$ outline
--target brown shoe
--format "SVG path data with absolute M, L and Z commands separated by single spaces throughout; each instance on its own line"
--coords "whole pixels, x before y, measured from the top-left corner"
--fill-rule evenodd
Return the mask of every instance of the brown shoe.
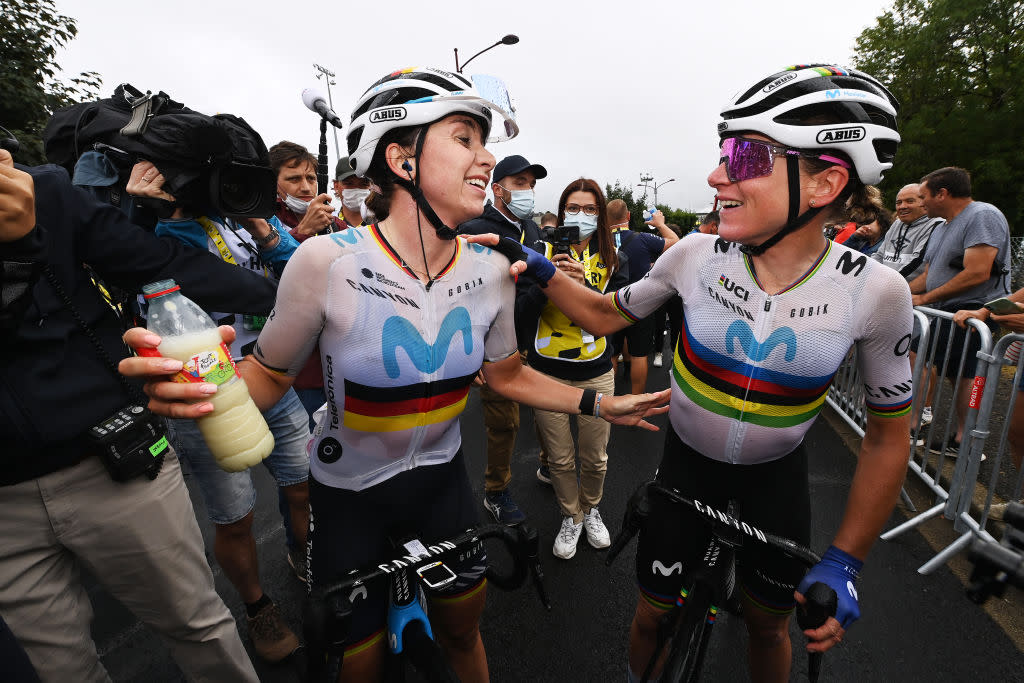
M 300 643 L 297 637 L 283 621 L 276 605 L 272 603 L 262 608 L 254 617 L 247 617 L 249 633 L 254 649 L 259 657 L 269 662 L 279 662 L 288 656 L 298 648 Z

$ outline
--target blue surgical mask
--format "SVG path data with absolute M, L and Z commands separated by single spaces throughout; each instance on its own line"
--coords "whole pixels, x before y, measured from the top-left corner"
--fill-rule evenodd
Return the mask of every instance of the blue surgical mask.
M 598 217 L 586 215 L 582 210 L 575 215 L 569 214 L 565 214 L 564 224 L 568 226 L 578 226 L 580 241 L 584 240 L 591 236 L 596 230 L 598 226 Z
M 521 219 L 525 219 L 532 216 L 535 204 L 535 194 L 533 190 L 508 190 L 500 185 L 497 185 L 510 193 L 510 200 L 505 204 L 513 215 Z

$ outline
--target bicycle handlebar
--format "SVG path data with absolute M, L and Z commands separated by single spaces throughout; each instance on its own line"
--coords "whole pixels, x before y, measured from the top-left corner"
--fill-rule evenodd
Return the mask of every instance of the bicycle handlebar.
M 433 558 L 443 559 L 453 553 L 491 538 L 499 539 L 511 553 L 513 566 L 509 572 L 501 572 L 491 563 L 488 568 L 486 577 L 502 590 L 513 590 L 521 586 L 529 573 L 542 603 L 550 611 L 551 606 L 543 585 L 543 573 L 539 560 L 539 539 L 536 530 L 526 525 L 512 527 L 496 524 L 488 524 L 468 529 L 462 533 L 448 540 L 425 546 L 427 554 L 418 556 L 400 553 L 379 563 L 375 568 L 351 573 L 342 580 L 332 583 L 316 591 L 324 600 L 334 594 L 384 578 L 394 572 L 413 566 L 417 566 Z
M 728 529 L 732 535 L 739 533 L 750 539 L 773 546 L 790 556 L 801 561 L 809 568 L 820 562 L 821 558 L 810 549 L 784 537 L 761 530 L 696 500 L 689 499 L 678 491 L 664 486 L 655 480 L 640 485 L 628 501 L 622 529 L 613 541 L 606 559 L 606 565 L 610 565 L 638 531 L 644 519 L 650 515 L 649 491 L 652 491 L 688 508 L 708 525 L 721 529 Z
M 718 530 L 727 529 L 731 538 L 739 535 L 775 547 L 787 555 L 801 561 L 809 568 L 820 562 L 821 558 L 810 549 L 782 536 L 763 531 L 698 501 L 687 498 L 678 491 L 664 486 L 656 481 L 650 481 L 640 486 L 631 496 L 624 515 L 622 528 L 611 544 L 606 560 L 608 567 L 638 531 L 644 520 L 651 514 L 650 495 L 652 491 L 686 507 L 706 524 Z M 798 607 L 798 622 L 803 630 L 819 628 L 837 611 L 837 596 L 834 590 L 825 584 L 817 582 L 810 586 L 805 597 L 807 603 Z M 808 676 L 811 683 L 816 683 L 820 672 L 822 653 L 809 653 L 808 664 Z

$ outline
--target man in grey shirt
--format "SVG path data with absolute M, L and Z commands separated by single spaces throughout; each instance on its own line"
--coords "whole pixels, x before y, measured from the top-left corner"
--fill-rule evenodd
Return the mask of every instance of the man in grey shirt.
M 899 271 L 908 282 L 924 271 L 924 253 L 930 237 L 935 227 L 944 223 L 942 218 L 929 216 L 925 211 L 921 196 L 920 184 L 913 183 L 905 186 L 897 193 L 895 206 L 897 217 L 883 238 L 882 243 L 876 251 L 872 253 L 871 258 L 889 267 Z
M 993 205 L 972 200 L 970 176 L 966 169 L 947 167 L 929 173 L 921 180 L 921 193 L 925 211 L 931 216 L 945 218 L 946 224 L 936 229 L 929 242 L 925 255 L 925 270 L 909 283 L 915 307 L 921 305 L 952 312 L 962 309 L 978 309 L 986 302 L 1007 295 L 1010 263 L 1009 227 L 1004 215 Z M 951 326 L 955 331 L 945 375 L 955 383 L 961 353 L 967 354 L 962 377 L 974 377 L 975 368 L 974 357 L 980 346 L 979 334 L 971 335 L 964 349 L 966 331 L 943 321 L 931 324 L 937 347 L 934 368 L 942 368 Z M 971 390 L 971 381 L 961 381 L 956 397 L 957 431 L 946 448 L 955 453 L 960 442 Z

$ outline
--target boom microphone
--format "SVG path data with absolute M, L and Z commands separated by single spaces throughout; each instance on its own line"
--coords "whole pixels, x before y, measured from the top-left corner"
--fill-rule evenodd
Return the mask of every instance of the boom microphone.
M 329 123 L 339 129 L 343 128 L 341 119 L 338 116 L 330 107 L 325 97 L 319 90 L 312 88 L 303 89 L 302 96 L 302 100 L 305 106 L 312 111 L 318 114 Z

